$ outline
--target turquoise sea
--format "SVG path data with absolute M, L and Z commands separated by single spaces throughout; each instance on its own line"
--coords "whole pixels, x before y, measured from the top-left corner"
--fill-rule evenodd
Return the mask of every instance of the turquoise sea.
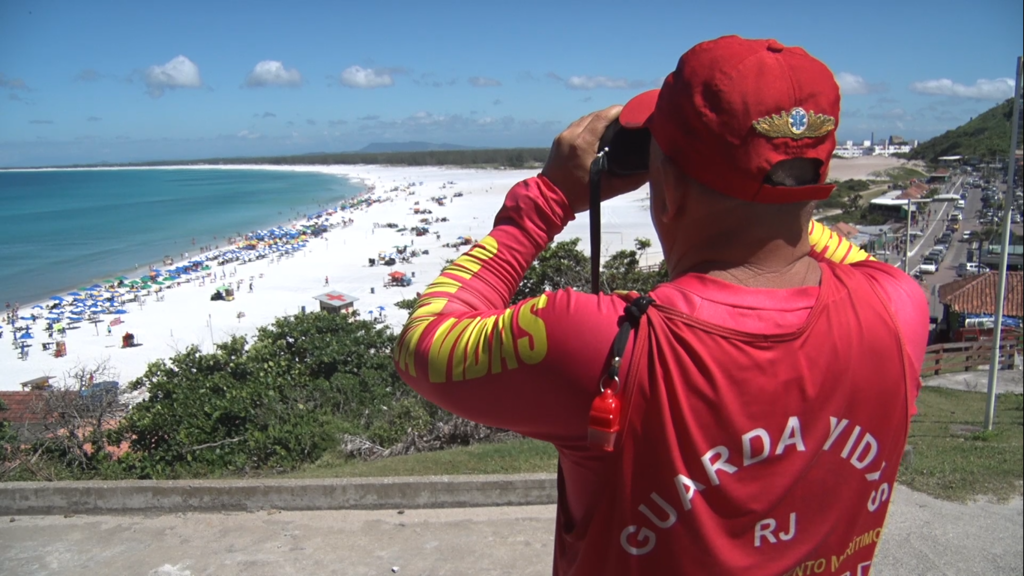
M 144 273 L 150 264 L 159 263 L 166 254 L 178 261 L 182 252 L 195 256 L 203 244 L 224 247 L 226 237 L 275 226 L 334 205 L 363 191 L 345 178 L 324 174 L 266 170 L 204 169 L 119 170 L 0 171 L 0 301 L 28 304 L 121 274 Z

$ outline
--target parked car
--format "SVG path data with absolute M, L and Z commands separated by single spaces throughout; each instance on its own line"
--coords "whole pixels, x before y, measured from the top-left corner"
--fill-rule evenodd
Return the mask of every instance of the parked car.
M 920 265 L 917 270 L 921 273 L 927 273 L 932 274 L 937 272 L 939 266 L 937 261 L 929 258 L 926 258 Z
M 990 271 L 988 267 L 982 264 L 976 263 L 970 263 L 964 262 L 957 265 L 956 273 L 958 277 L 964 277 L 973 275 L 986 273 Z

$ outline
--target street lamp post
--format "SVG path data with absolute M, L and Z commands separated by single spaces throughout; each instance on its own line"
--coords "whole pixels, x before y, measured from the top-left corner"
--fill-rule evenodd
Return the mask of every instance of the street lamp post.
M 910 259 L 911 237 L 911 222 L 912 198 L 907 198 L 907 218 L 905 239 L 904 260 L 904 272 L 909 275 L 910 271 L 909 267 Z
M 1003 216 L 1000 261 L 999 267 L 992 355 L 989 368 L 987 394 L 987 404 L 984 423 L 986 430 L 992 430 L 994 425 L 996 392 L 1000 357 L 1001 338 L 1008 259 L 1010 229 L 1013 203 L 1015 172 L 1015 156 L 1018 144 L 1018 128 L 1020 120 L 1022 69 L 1024 61 L 1018 56 L 1015 73 L 1014 104 L 1011 127 L 1011 145 L 1008 166 L 1007 182 L 1003 202 Z

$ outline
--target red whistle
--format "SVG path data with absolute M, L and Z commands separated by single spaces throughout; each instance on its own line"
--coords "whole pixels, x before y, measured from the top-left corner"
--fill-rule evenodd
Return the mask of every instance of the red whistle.
M 589 430 L 588 437 L 590 445 L 602 450 L 610 452 L 614 450 L 617 434 L 620 428 L 621 405 L 611 388 L 607 388 L 593 400 L 589 418 Z

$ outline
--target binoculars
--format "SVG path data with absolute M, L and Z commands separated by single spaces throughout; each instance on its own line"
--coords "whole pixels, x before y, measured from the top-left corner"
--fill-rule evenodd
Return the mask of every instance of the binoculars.
M 651 136 L 649 130 L 645 128 L 624 128 L 617 118 L 607 128 L 600 141 L 598 151 L 605 151 L 607 173 L 613 176 L 624 176 L 648 172 L 648 164 L 650 140 Z

